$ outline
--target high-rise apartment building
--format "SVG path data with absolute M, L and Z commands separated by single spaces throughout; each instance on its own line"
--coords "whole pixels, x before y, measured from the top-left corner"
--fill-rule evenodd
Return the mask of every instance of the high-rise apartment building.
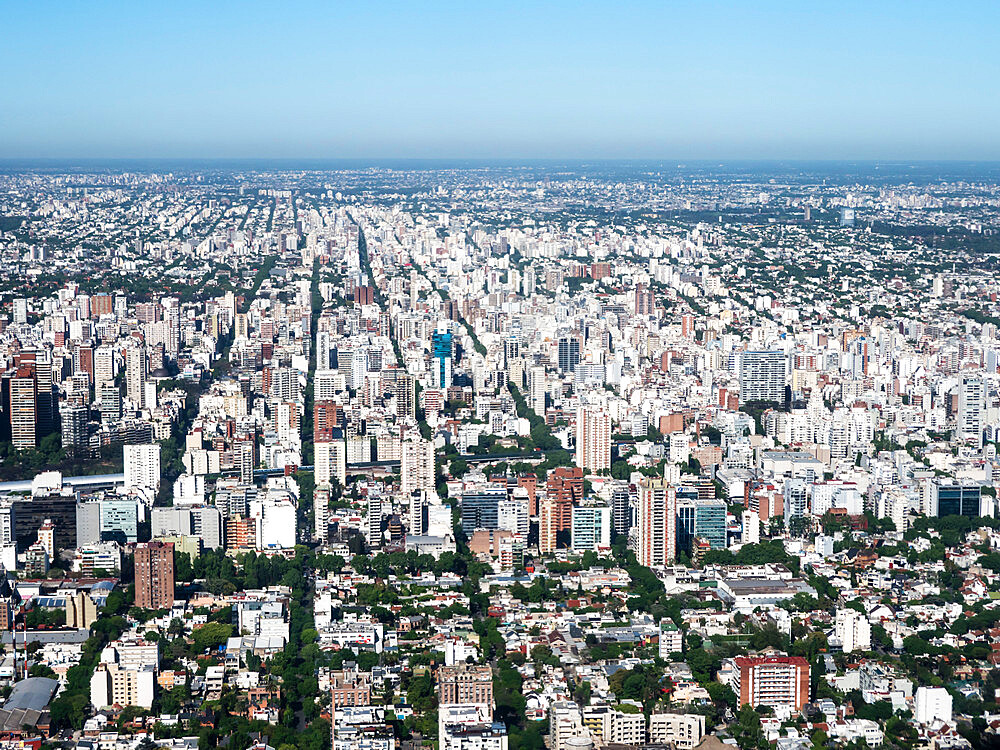
M 67 403 L 60 405 L 61 429 L 62 447 L 71 455 L 78 455 L 88 447 L 88 430 L 89 410 L 85 405 Z
M 317 403 L 322 402 L 329 402 L 333 403 L 345 386 L 345 382 L 343 376 L 335 369 L 330 369 L 326 370 L 316 370 L 314 377 L 314 398 Z M 262 378 L 268 373 L 274 373 L 269 369 L 265 369 L 262 373 Z M 267 390 L 270 390 L 270 381 L 268 381 Z
M 855 651 L 869 651 L 871 647 L 871 625 L 866 615 L 860 613 L 853 609 L 843 608 L 838 608 L 835 615 L 835 635 L 840 639 L 843 652 L 848 653 Z
M 367 534 L 367 543 L 373 547 L 379 547 L 382 543 L 383 499 L 380 495 L 371 494 L 367 500 L 367 504 L 365 521 Z
M 578 467 L 557 467 L 549 471 L 546 480 L 546 492 L 549 496 L 554 497 L 565 503 L 580 503 L 584 497 L 584 481 L 583 470 Z
M 124 462 L 125 484 L 126 489 L 138 489 L 147 493 L 154 498 L 160 488 L 160 444 L 154 444 L 128 445 L 124 446 Z
M 36 389 L 37 414 L 36 439 L 38 440 L 54 431 L 57 427 L 58 410 L 57 412 L 58 397 L 54 390 L 54 366 L 51 352 L 45 349 L 37 349 L 22 352 L 19 359 L 21 364 L 28 363 L 33 364 Z
M 635 291 L 635 314 L 639 316 L 647 316 L 655 314 L 656 305 L 655 294 L 643 284 L 637 284 Z
M 155 673 L 154 668 L 136 669 L 128 668 L 116 663 L 102 663 L 97 665 L 91 679 L 91 703 L 99 709 L 115 706 L 136 706 L 148 709 L 152 707 L 154 691 Z
M 577 409 L 576 432 L 576 465 L 581 468 L 596 472 L 611 468 L 611 417 L 601 410 L 589 406 L 585 407 L 581 406 Z
M 980 377 L 968 376 L 962 378 L 959 388 L 957 416 L 957 439 L 972 443 L 976 448 L 981 448 L 983 444 L 984 418 L 986 403 L 986 382 Z
M 104 315 L 109 315 L 113 314 L 113 297 L 109 294 L 96 294 L 90 298 L 91 317 L 98 318 Z
M 768 401 L 783 402 L 785 397 L 785 388 L 787 376 L 787 358 L 784 352 L 777 350 L 768 350 L 764 351 L 745 351 L 740 357 L 740 403 L 743 404 L 754 401 Z
M 522 488 L 518 488 L 511 497 L 498 501 L 498 528 L 507 530 L 518 535 L 523 539 L 527 539 L 530 525 L 529 512 L 529 499 L 526 491 Z
M 343 407 L 333 401 L 327 400 L 315 400 L 314 405 L 313 438 L 315 442 L 333 440 L 334 430 L 342 429 Z
M 647 478 L 640 482 L 636 518 L 636 527 L 632 536 L 633 550 L 639 563 L 646 566 L 660 566 L 669 564 L 675 559 L 677 546 L 676 539 L 676 491 L 674 486 L 659 478 Z
M 916 691 L 914 705 L 914 718 L 917 723 L 924 724 L 929 724 L 937 720 L 946 724 L 952 722 L 953 704 L 953 697 L 946 687 L 919 686 Z
M 13 300 L 13 322 L 16 324 L 24 324 L 27 322 L 28 310 L 28 301 L 23 298 L 17 298 Z
M 411 536 L 421 536 L 427 534 L 428 522 L 428 515 L 429 505 L 427 493 L 419 490 L 410 493 L 410 503 L 408 515 L 408 534 Z
M 126 395 L 129 400 L 140 409 L 145 407 L 145 386 L 148 375 L 148 366 L 145 348 L 140 346 L 127 349 L 126 356 Z
M 249 484 L 253 483 L 254 471 L 256 467 L 256 439 L 245 435 L 233 441 L 233 463 L 242 483 Z
M 82 629 L 88 629 L 98 618 L 97 606 L 86 590 L 80 590 L 73 593 L 69 592 L 65 593 L 65 619 L 67 627 Z
M 611 492 L 612 522 L 612 536 L 621 535 L 628 535 L 631 525 L 631 494 L 628 483 L 624 481 L 616 481 L 612 487 Z
M 122 413 L 122 401 L 119 387 L 112 379 L 101 383 L 97 391 L 100 403 L 99 408 L 103 422 L 113 422 L 121 419 Z
M 329 507 L 331 492 L 325 487 L 316 487 L 313 494 L 314 530 L 314 537 L 322 544 L 327 544 L 329 533 Z
M 539 502 L 539 549 L 543 554 L 552 553 L 555 549 L 568 547 L 572 540 L 572 517 L 573 506 L 583 500 L 583 472 L 581 468 L 558 467 L 549 472 L 546 483 L 546 490 Z
M 458 664 L 453 666 L 441 666 L 438 671 L 438 682 L 439 704 L 444 705 L 479 705 L 493 709 L 493 680 L 491 668 L 487 665 Z
M 572 522 L 572 503 L 567 499 L 546 495 L 541 498 L 539 505 L 539 551 L 543 554 L 550 554 L 560 547 L 565 548 L 570 541 Z
M 413 376 L 398 368 L 388 368 L 382 372 L 382 380 L 385 387 L 385 391 L 393 396 L 395 400 L 396 413 L 398 417 L 407 417 L 415 419 L 416 415 L 416 401 L 415 380 Z
M 418 439 L 403 442 L 401 446 L 401 492 L 407 496 L 416 491 L 432 492 L 435 488 L 435 457 L 434 444 L 427 440 Z
M 528 393 L 527 406 L 540 417 L 544 418 L 545 414 L 546 400 L 546 377 L 544 367 L 537 366 L 531 367 L 528 371 Z
M 805 658 L 792 656 L 738 656 L 725 662 L 722 670 L 728 677 L 729 684 L 738 697 L 739 705 L 766 706 L 789 709 L 794 712 L 800 711 L 810 699 L 810 664 Z
M 234 517 L 227 517 L 224 522 L 226 551 L 244 552 L 256 549 L 256 533 L 257 521 L 253 518 Z
M 151 542 L 137 545 L 135 549 L 135 600 L 138 607 L 148 609 L 158 609 L 172 607 L 174 599 L 174 563 L 173 559 L 174 547 L 172 543 Z
M 512 363 L 520 359 L 520 340 L 513 333 L 512 336 L 504 341 L 504 360 L 507 367 L 509 369 Z
M 9 407 L 7 411 L 10 416 L 11 440 L 15 449 L 31 449 L 37 447 L 39 438 L 39 411 L 38 394 L 35 369 L 33 363 L 19 366 L 9 383 Z
M 94 360 L 95 350 L 92 344 L 88 343 L 83 343 L 74 347 L 73 352 L 73 372 L 86 375 L 88 385 L 93 382 L 95 365 Z
M 346 443 L 341 437 L 333 439 L 314 443 L 314 466 L 316 485 L 330 487 L 335 480 L 341 487 L 346 486 Z

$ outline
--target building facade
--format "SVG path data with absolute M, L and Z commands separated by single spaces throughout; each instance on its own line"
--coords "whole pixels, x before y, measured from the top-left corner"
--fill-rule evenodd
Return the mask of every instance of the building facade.
M 138 607 L 146 609 L 158 609 L 172 607 L 174 599 L 174 547 L 172 543 L 151 542 L 137 545 L 135 551 L 135 600 Z

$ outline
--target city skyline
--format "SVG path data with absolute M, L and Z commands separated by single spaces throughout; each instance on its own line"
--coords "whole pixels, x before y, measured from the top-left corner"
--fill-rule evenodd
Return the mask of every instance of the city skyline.
M 783 750 L 1000 750 L 1000 153 L 995 43 L 1000 4 L 727 2 L 296 3 L 0 3 L 0 404 L 0 750 Z

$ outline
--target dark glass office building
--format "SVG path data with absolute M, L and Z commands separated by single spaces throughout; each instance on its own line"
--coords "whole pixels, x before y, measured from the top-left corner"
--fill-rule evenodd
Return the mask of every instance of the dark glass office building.
M 677 540 L 678 552 L 691 553 L 695 536 L 707 540 L 712 549 L 725 549 L 727 545 L 727 507 L 724 501 L 716 499 L 706 500 L 689 499 L 677 503 Z
M 972 518 L 980 517 L 981 493 L 981 487 L 977 485 L 945 484 L 936 484 L 935 489 L 937 516 L 942 517 L 950 515 L 960 515 Z
M 558 366 L 561 373 L 574 373 L 580 361 L 580 343 L 578 339 L 574 337 L 564 337 L 558 340 Z
M 487 488 L 477 491 L 463 493 L 461 503 L 461 520 L 463 532 L 470 537 L 476 529 L 498 529 L 498 508 L 499 502 L 507 497 L 506 487 L 498 487 L 494 488 Z

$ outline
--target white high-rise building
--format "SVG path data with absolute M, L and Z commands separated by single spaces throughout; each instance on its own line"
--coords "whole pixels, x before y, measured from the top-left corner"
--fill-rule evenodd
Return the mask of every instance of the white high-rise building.
M 915 699 L 915 720 L 921 724 L 928 724 L 936 720 L 949 724 L 952 720 L 952 696 L 945 687 L 935 687 L 921 686 L 917 688 Z
M 937 274 L 932 281 L 932 291 L 931 293 L 932 297 L 942 297 L 944 292 L 944 280 L 942 274 Z
M 367 511 L 365 521 L 367 532 L 367 540 L 369 545 L 375 547 L 381 546 L 382 540 L 381 529 L 383 514 L 383 504 L 381 496 L 373 494 L 369 496 L 367 504 Z
M 497 522 L 498 528 L 507 530 L 513 533 L 518 534 L 527 539 L 529 528 L 529 499 L 526 491 L 522 487 L 514 490 L 513 496 L 499 501 L 497 508 L 498 521 Z
M 410 500 L 408 534 L 411 536 L 421 536 L 427 534 L 428 520 L 428 508 L 429 504 L 428 499 L 427 492 L 419 490 L 415 490 L 409 496 Z
M 330 333 L 329 331 L 320 331 L 317 333 L 316 356 L 316 372 L 329 370 L 331 366 L 333 351 Z
M 255 468 L 256 458 L 255 441 L 252 439 L 238 439 L 233 442 L 233 466 L 237 471 L 241 482 L 248 484 L 253 483 L 253 473 Z
M 770 401 L 783 402 L 787 375 L 787 355 L 781 350 L 769 350 L 767 351 L 745 351 L 740 357 L 740 403 L 743 404 L 754 401 Z
M 784 519 L 788 524 L 793 518 L 807 516 L 809 509 L 808 497 L 809 484 L 802 478 L 790 478 L 785 481 L 783 494 L 784 502 Z
M 528 372 L 528 394 L 527 405 L 537 416 L 544 418 L 545 412 L 546 379 L 544 367 L 531 367 Z
M 160 300 L 164 310 L 164 320 L 167 325 L 168 334 L 165 344 L 166 353 L 172 358 L 176 359 L 180 349 L 180 304 L 177 298 L 168 297 Z
M 13 300 L 13 322 L 16 324 L 24 324 L 27 322 L 28 304 L 26 299 L 19 298 Z
M 281 491 L 265 492 L 250 503 L 250 517 L 255 520 L 256 544 L 258 550 L 290 549 L 295 546 L 296 540 L 297 511 L 295 502 L 289 493 Z
M 128 399 L 140 409 L 146 406 L 146 398 L 145 385 L 148 374 L 148 364 L 144 347 L 130 347 L 126 353 L 126 394 Z
M 522 283 L 523 292 L 524 296 L 529 298 L 534 294 L 536 286 L 536 274 L 534 270 L 529 267 L 524 272 Z
M 328 441 L 322 441 L 314 443 L 314 471 L 316 486 L 330 487 L 335 479 L 342 487 L 346 486 L 346 446 L 344 441 L 340 439 Z
M 742 521 L 742 542 L 746 544 L 756 544 L 760 542 L 760 516 L 755 512 L 748 510 L 744 510 L 741 515 Z
M 281 401 L 276 405 L 276 409 L 272 406 L 272 413 L 274 417 L 274 424 L 279 439 L 283 444 L 297 447 L 301 445 L 299 409 L 298 404 L 294 402 Z
M 126 490 L 137 489 L 148 495 L 149 502 L 154 499 L 159 489 L 161 472 L 160 463 L 160 444 L 129 445 L 124 446 L 124 463 L 125 485 Z
M 337 369 L 317 369 L 314 375 L 314 397 L 316 401 L 331 401 L 336 399 L 337 395 L 343 391 L 346 384 L 345 378 Z
M 435 488 L 435 455 L 434 446 L 431 441 L 418 439 L 404 442 L 401 446 L 401 491 L 404 495 L 408 495 L 415 491 L 433 492 Z
M 853 609 L 843 608 L 836 611 L 835 622 L 835 635 L 840 639 L 844 653 L 850 653 L 856 651 L 871 651 L 871 624 L 865 615 Z
M 325 487 L 315 487 L 313 495 L 314 527 L 314 537 L 319 540 L 321 544 L 325 544 L 328 540 L 329 524 L 329 509 L 330 491 Z
M 981 448 L 983 444 L 984 416 L 986 400 L 985 383 L 982 378 L 974 376 L 962 377 L 958 395 L 957 424 L 957 435 L 958 439 L 972 442 L 977 448 Z
M 116 375 L 116 365 L 113 347 L 105 344 L 98 347 L 94 350 L 94 373 L 95 393 L 100 394 L 102 384 L 107 383 L 113 383 Z
M 604 412 L 593 407 L 579 407 L 577 411 L 576 432 L 576 466 L 594 472 L 610 468 L 611 462 L 611 417 Z
M 688 463 L 690 456 L 690 437 L 684 432 L 675 432 L 670 434 L 669 439 L 669 458 L 672 464 L 684 464 Z
M 15 524 L 16 520 L 14 507 L 9 495 L 0 506 L 0 545 L 4 546 L 13 544 L 15 541 Z
M 130 669 L 115 663 L 102 663 L 97 665 L 91 679 L 91 703 L 98 708 L 110 707 L 114 705 L 125 706 L 136 706 L 148 709 L 152 707 L 156 668 Z

